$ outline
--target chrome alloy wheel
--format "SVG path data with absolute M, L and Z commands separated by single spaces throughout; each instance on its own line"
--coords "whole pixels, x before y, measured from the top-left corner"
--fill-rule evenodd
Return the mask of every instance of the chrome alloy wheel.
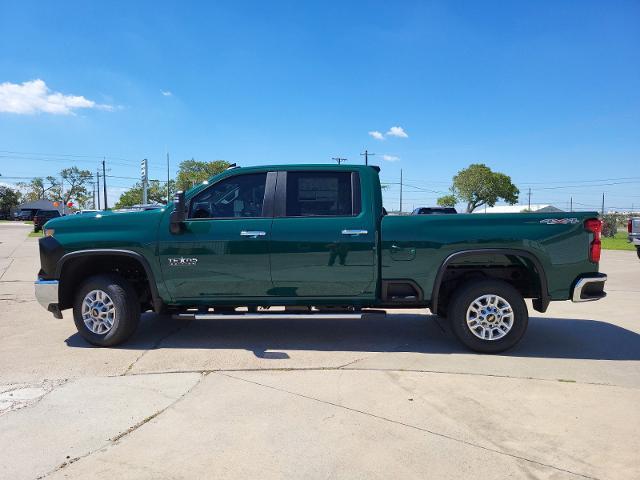
M 510 304 L 503 298 L 497 295 L 481 295 L 472 302 L 467 310 L 466 319 L 468 327 L 475 336 L 483 340 L 495 341 L 500 339 L 507 335 L 513 326 L 514 320 L 514 313 Z
M 85 297 L 82 303 L 82 318 L 87 328 L 94 334 L 103 335 L 109 332 L 113 326 L 116 316 L 116 312 L 114 303 L 107 293 L 101 290 L 91 290 Z

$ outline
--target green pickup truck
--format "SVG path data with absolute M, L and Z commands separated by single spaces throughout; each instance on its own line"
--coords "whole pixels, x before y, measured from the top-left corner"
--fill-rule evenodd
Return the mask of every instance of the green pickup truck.
M 72 308 L 77 330 L 89 343 L 111 347 L 128 339 L 136 328 L 142 311 L 151 310 L 187 319 L 303 317 L 308 318 L 358 318 L 374 309 L 427 308 L 450 321 L 452 330 L 465 346 L 480 352 L 500 352 L 517 344 L 527 329 L 528 313 L 524 298 L 531 298 L 534 310 L 545 312 L 551 300 L 589 301 L 604 297 L 605 275 L 598 272 L 601 224 L 596 212 L 387 216 L 383 206 L 377 166 L 284 165 L 229 169 L 185 193 L 179 192 L 166 208 L 135 212 L 104 212 L 49 220 L 39 244 L 41 266 L 35 286 L 37 300 L 58 319 L 63 310 Z

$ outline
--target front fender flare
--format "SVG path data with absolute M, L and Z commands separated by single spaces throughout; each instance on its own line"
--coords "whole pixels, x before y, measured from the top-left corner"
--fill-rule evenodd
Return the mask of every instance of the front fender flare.
M 103 256 L 107 255 L 126 256 L 134 259 L 141 264 L 146 274 L 152 299 L 154 311 L 158 313 L 163 310 L 164 303 L 159 294 L 156 281 L 155 276 L 147 259 L 141 254 L 135 251 L 120 249 L 89 249 L 74 251 L 66 254 L 61 257 L 56 266 L 55 278 L 60 279 L 62 274 L 65 263 L 73 259 L 86 256 Z

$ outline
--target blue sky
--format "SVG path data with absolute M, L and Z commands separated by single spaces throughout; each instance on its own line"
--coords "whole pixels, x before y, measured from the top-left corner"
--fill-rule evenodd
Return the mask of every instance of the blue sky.
M 477 161 L 510 175 L 523 192 L 532 187 L 532 202 L 551 202 L 565 208 L 570 197 L 587 208 L 599 205 L 602 192 L 607 191 L 607 206 L 627 208 L 640 201 L 640 1 L 387 2 L 51 2 L 3 1 L 0 5 L 0 63 L 0 110 L 0 173 L 8 183 L 11 177 L 53 174 L 71 163 L 94 170 L 104 154 L 114 176 L 138 176 L 140 158 L 149 158 L 152 177 L 165 178 L 164 154 L 168 147 L 174 165 L 182 159 L 223 159 L 243 165 L 278 163 L 323 163 L 338 155 L 361 163 L 360 152 L 367 148 L 377 154 L 372 163 L 381 164 L 383 181 L 398 182 L 402 167 L 406 183 L 404 208 L 432 204 L 458 170 Z M 384 194 L 386 207 L 397 208 L 397 185 Z M 125 179 L 111 179 L 110 198 L 131 182 Z M 401 127 L 407 136 L 384 135 L 393 127 Z M 377 130 L 382 140 L 369 135 Z

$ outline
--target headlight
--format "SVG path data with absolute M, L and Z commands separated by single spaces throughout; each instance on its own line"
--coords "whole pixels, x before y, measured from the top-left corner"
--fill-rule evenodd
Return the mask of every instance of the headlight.
M 51 228 L 48 228 L 44 230 L 44 235 L 45 237 L 54 236 L 55 230 Z

